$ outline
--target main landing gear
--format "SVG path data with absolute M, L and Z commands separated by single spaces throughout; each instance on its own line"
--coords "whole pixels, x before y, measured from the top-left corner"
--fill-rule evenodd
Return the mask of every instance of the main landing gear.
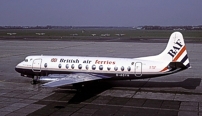
M 33 80 L 31 82 L 32 85 L 35 85 L 39 83 L 40 76 L 33 76 Z

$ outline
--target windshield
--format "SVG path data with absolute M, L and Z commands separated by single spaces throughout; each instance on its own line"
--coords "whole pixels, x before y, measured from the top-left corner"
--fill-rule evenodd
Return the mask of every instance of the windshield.
M 28 59 L 23 60 L 26 62 L 28 62 Z

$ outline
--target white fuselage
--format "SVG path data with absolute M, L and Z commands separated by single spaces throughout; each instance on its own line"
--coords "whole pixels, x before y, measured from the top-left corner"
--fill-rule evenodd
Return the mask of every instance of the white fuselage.
M 98 57 L 91 57 L 71 56 L 27 56 L 25 60 L 16 66 L 17 69 L 22 69 L 29 70 L 29 74 L 24 73 L 26 74 L 24 75 L 32 75 L 31 72 L 34 74 L 38 74 L 38 75 L 42 76 L 50 74 L 57 74 L 76 73 L 80 72 L 81 73 L 87 73 L 106 74 L 111 74 L 115 75 L 113 77 L 119 77 L 129 78 L 142 77 L 145 75 L 162 74 L 161 70 L 167 65 L 169 65 L 164 62 L 154 61 L 144 60 L 132 58 L 118 58 Z

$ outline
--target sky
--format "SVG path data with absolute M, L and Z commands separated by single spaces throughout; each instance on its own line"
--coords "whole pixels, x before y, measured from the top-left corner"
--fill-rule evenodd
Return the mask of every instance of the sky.
M 59 26 L 123 26 L 127 27 L 136 26 L 155 25 L 166 26 L 202 25 L 202 0 L 0 0 L 0 26 L 44 26 L 48 25 Z

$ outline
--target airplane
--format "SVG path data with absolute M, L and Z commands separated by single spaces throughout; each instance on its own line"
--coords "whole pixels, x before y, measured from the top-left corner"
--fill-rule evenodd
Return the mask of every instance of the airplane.
M 164 51 L 157 55 L 145 57 L 133 58 L 121 58 L 99 57 L 95 57 L 73 56 L 49 56 L 43 55 L 27 56 L 24 61 L 20 62 L 14 69 L 22 75 L 20 76 L 28 77 L 32 78 L 32 84 L 36 84 L 39 82 L 43 82 L 42 87 L 60 87 L 68 85 L 79 85 L 79 88 L 83 84 L 89 82 L 100 80 L 127 80 L 135 79 L 152 78 L 172 74 L 186 69 L 191 68 L 183 36 L 180 32 L 173 32 L 171 35 L 167 45 Z

